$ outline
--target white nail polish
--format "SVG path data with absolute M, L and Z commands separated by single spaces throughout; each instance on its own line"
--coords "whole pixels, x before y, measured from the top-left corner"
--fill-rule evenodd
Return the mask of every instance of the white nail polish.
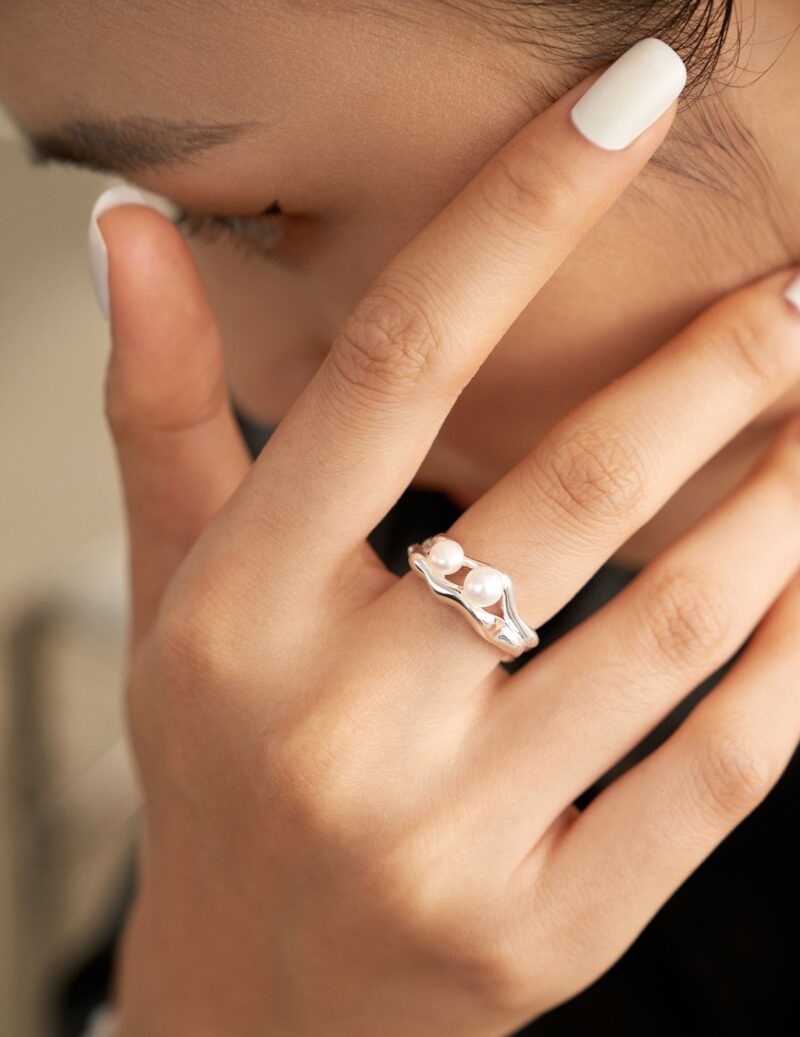
M 99 306 L 108 321 L 110 313 L 108 279 L 108 252 L 97 222 L 100 215 L 109 209 L 121 204 L 132 204 L 150 205 L 145 196 L 137 187 L 123 184 L 114 186 L 104 191 L 97 199 L 92 210 L 89 223 L 88 241 L 89 259 L 92 283 Z
M 636 43 L 609 67 L 573 107 L 571 114 L 572 122 L 581 134 L 592 143 L 605 150 L 621 150 L 627 147 L 659 118 L 679 96 L 686 83 L 687 71 L 683 61 L 673 49 L 659 39 L 647 38 Z
M 800 276 L 799 276 L 793 280 L 784 293 L 785 297 L 792 306 L 800 312 Z

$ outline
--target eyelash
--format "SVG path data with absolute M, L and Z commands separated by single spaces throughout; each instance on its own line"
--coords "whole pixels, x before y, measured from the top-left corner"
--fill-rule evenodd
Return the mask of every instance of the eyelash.
M 214 242 L 225 236 L 235 245 L 249 255 L 270 255 L 275 249 L 283 235 L 283 225 L 275 217 L 284 215 L 276 201 L 259 215 L 252 217 L 225 217 L 189 212 L 182 209 L 172 218 L 172 222 L 179 228 L 186 237 L 197 237 L 210 242 Z

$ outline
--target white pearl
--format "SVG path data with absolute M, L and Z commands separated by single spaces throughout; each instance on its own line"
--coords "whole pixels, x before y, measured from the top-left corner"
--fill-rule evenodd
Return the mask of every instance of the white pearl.
M 464 596 L 471 604 L 483 607 L 489 606 L 499 601 L 503 595 L 504 587 L 501 574 L 495 569 L 488 566 L 478 566 L 470 571 L 465 580 L 462 588 Z
M 463 566 L 464 550 L 457 542 L 449 539 L 443 539 L 433 544 L 428 555 L 428 560 L 432 568 L 442 575 L 448 575 L 457 572 Z

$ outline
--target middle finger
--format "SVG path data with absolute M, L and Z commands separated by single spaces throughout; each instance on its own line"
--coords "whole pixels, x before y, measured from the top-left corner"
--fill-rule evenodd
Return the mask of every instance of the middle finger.
M 281 564 L 281 553 L 272 548 L 289 537 L 304 543 L 302 555 L 291 554 L 292 585 L 308 574 L 316 592 L 332 569 L 338 583 L 344 556 L 361 559 L 365 538 L 395 502 L 422 462 L 455 399 L 514 321 L 592 225 L 603 215 L 647 162 L 667 132 L 686 73 L 680 58 L 660 40 L 643 40 L 600 76 L 596 72 L 524 127 L 496 153 L 456 197 L 392 259 L 348 316 L 319 370 L 274 433 L 236 497 L 236 511 L 253 521 L 228 523 L 220 538 L 228 540 L 231 527 L 250 531 L 241 557 L 263 557 L 267 549 L 271 567 Z M 601 135 L 595 122 L 586 125 L 587 105 L 590 114 L 599 107 Z M 620 127 L 637 134 L 627 148 Z

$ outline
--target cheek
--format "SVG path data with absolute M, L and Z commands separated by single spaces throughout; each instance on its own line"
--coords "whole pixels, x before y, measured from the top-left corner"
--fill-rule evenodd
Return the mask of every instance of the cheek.
M 722 237 L 689 233 L 676 215 L 676 199 L 670 195 L 671 208 L 663 211 L 657 223 L 651 206 L 633 205 L 615 208 L 593 230 L 540 293 L 519 322 L 530 343 L 542 343 L 536 380 L 542 391 L 552 394 L 562 412 L 643 361 L 681 332 L 693 320 L 723 296 L 784 265 L 787 260 L 777 243 L 762 242 L 764 248 L 739 251 L 727 248 Z M 800 402 L 800 385 L 753 420 L 754 426 L 767 426 L 789 415 Z
M 234 399 L 251 418 L 267 423 L 276 422 L 288 411 L 318 367 L 328 350 L 330 341 L 314 306 L 313 286 L 307 278 L 255 257 L 242 256 L 237 248 L 220 242 L 211 247 L 193 239 L 189 245 L 207 290 L 222 336 L 227 379 Z
M 446 457 L 469 458 L 492 482 L 519 460 L 548 429 L 578 404 L 654 352 L 710 301 L 709 289 L 698 287 L 698 279 L 682 284 L 658 269 L 659 259 L 648 263 L 647 249 L 632 249 L 635 263 L 626 251 L 615 255 L 604 238 L 615 233 L 601 227 L 577 249 L 526 308 L 462 394 L 443 427 L 435 453 L 443 465 Z
M 288 411 L 321 364 L 346 317 L 381 269 L 391 260 L 412 233 L 398 221 L 389 226 L 374 218 L 366 225 L 353 221 L 315 238 L 313 250 L 297 268 L 242 253 L 237 246 L 222 239 L 210 245 L 194 237 L 187 241 L 202 277 L 221 330 L 228 379 L 234 397 L 251 418 L 271 423 L 280 419 Z
M 441 456 L 441 464 L 459 464 L 469 458 L 470 466 L 496 479 L 527 451 L 533 442 L 574 406 L 656 350 L 723 292 L 735 286 L 741 275 L 719 263 L 676 264 L 674 258 L 687 252 L 687 242 L 670 242 L 667 227 L 655 227 L 652 215 L 634 207 L 613 209 L 589 234 L 524 311 L 460 397 L 444 424 L 429 465 Z M 322 362 L 342 321 L 373 278 L 414 231 L 398 226 L 387 225 L 372 220 L 368 227 L 352 225 L 325 244 L 317 258 L 296 272 L 269 262 L 242 256 L 238 249 L 221 241 L 212 247 L 194 239 L 189 244 L 206 285 L 222 331 L 229 382 L 235 399 L 253 419 L 275 422 L 287 412 Z

